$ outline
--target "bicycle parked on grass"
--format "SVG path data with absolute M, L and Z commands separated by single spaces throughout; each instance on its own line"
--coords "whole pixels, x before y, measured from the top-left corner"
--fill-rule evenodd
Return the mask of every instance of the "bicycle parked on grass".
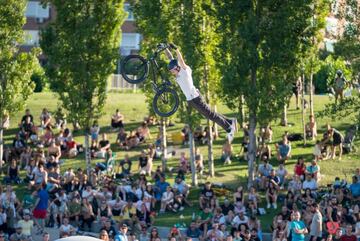
M 147 59 L 139 55 L 129 55 L 122 60 L 121 69 L 121 73 L 124 79 L 128 82 L 132 84 L 137 84 L 142 82 L 148 78 L 150 70 L 151 68 L 152 86 L 155 93 L 152 105 L 155 113 L 162 117 L 168 117 L 172 115 L 177 111 L 179 104 L 179 97 L 176 91 L 172 87 L 172 83 L 166 78 L 159 65 L 156 59 L 161 52 L 170 47 L 169 45 L 161 43 L 157 47 L 157 48 L 151 57 Z M 158 81 L 158 76 L 160 77 L 161 81 Z

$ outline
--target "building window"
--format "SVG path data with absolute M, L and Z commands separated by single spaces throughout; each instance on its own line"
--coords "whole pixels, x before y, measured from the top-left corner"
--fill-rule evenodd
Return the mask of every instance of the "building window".
M 40 19 L 48 19 L 50 15 L 50 10 L 49 5 L 48 5 L 44 7 L 43 6 L 40 2 L 34 1 L 28 1 L 26 11 L 26 17 L 33 17 L 39 19 L 39 21 L 41 21 Z
M 126 55 L 130 54 L 131 50 L 139 50 L 140 46 L 140 34 L 136 33 L 123 33 L 122 36 L 121 44 L 120 48 L 121 52 L 121 55 Z
M 37 46 L 39 43 L 39 31 L 37 30 L 26 30 L 24 31 L 25 33 L 25 40 L 24 45 L 29 46 Z
M 130 21 L 134 21 L 134 15 L 132 9 L 132 8 L 129 3 L 125 3 L 124 6 L 124 10 L 126 11 L 128 15 L 126 20 Z

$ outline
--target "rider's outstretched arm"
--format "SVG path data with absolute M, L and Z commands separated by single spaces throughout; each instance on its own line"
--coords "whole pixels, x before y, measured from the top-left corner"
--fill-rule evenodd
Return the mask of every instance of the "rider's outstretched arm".
M 165 51 L 165 54 L 168 59 L 171 60 L 173 59 L 173 55 L 172 54 L 168 48 L 167 48 L 163 51 Z
M 174 51 L 176 51 L 176 55 L 177 55 L 178 62 L 181 68 L 185 69 L 187 67 L 186 63 L 185 63 L 182 55 L 178 48 Z

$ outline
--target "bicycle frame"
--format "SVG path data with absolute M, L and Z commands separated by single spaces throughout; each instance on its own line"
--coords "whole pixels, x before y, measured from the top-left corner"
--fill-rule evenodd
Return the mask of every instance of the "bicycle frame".
M 157 92 L 165 86 L 170 86 L 171 84 L 171 82 L 166 78 L 159 65 L 156 59 L 159 53 L 165 50 L 167 48 L 158 48 L 148 61 L 150 64 L 150 66 L 152 74 L 153 82 L 152 81 L 152 86 L 155 92 Z M 161 79 L 161 83 L 159 85 L 157 82 L 157 74 L 159 75 Z

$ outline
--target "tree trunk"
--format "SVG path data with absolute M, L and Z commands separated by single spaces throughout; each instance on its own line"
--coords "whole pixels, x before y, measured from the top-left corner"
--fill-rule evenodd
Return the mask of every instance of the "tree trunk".
M 85 134 L 85 157 L 86 163 L 87 175 L 90 176 L 91 168 L 91 154 L 89 142 L 90 136 L 88 131 L 86 129 Z
M 1 116 L 0 119 L 0 175 L 2 174 L 3 170 L 3 161 L 4 149 L 3 132 L 3 125 L 2 127 L 3 120 Z
M 195 146 L 193 134 L 192 129 L 190 126 L 189 137 L 189 145 L 190 157 L 189 159 L 191 167 L 192 185 L 195 186 L 199 185 L 198 184 L 197 174 L 195 164 L 195 152 L 194 150 Z
M 210 177 L 214 177 L 214 164 L 213 147 L 213 134 L 211 122 L 208 118 L 207 122 L 208 130 L 208 157 L 209 175 Z
M 242 95 L 240 95 L 239 100 L 239 122 L 240 128 L 242 128 L 245 121 L 245 117 L 244 102 L 245 102 L 244 100 L 244 96 Z
M 311 71 L 310 80 L 310 86 L 309 91 L 310 89 L 309 98 L 310 114 L 313 115 L 314 115 L 314 109 L 313 100 L 314 96 L 312 95 L 314 95 L 313 91 L 314 93 L 313 88 L 313 74 Z
M 250 110 L 249 113 L 249 141 L 247 157 L 248 159 L 248 187 L 249 187 L 253 186 L 255 178 L 255 169 L 256 157 L 257 143 L 255 131 L 256 131 L 256 110 Z
M 162 171 L 165 172 L 167 168 L 167 149 L 166 126 L 166 122 L 164 118 L 161 118 L 160 122 L 160 126 L 161 146 L 163 155 L 162 156 Z
M 284 104 L 284 107 L 282 115 L 281 124 L 282 126 L 286 126 L 288 125 L 287 114 L 287 104 Z
M 306 135 L 305 118 L 305 111 L 306 111 L 304 107 L 305 107 L 305 76 L 303 72 L 302 77 L 302 89 L 301 96 L 302 114 L 302 118 L 303 134 L 303 144 L 305 147 L 306 143 Z

